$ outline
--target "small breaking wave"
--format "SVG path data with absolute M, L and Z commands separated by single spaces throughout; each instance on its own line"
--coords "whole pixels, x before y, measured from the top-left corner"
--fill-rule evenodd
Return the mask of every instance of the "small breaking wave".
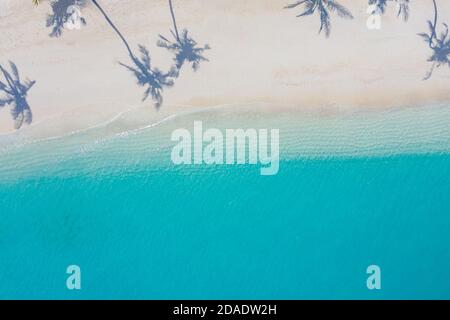
M 122 119 L 128 114 L 141 108 L 141 106 L 137 107 L 135 106 L 113 115 L 110 119 L 98 123 L 88 127 L 75 130 L 59 135 L 33 139 L 32 135 L 27 137 L 20 130 L 16 130 L 0 134 L 0 145 L 4 143 L 3 147 L 0 147 L 0 151 L 10 150 L 12 148 L 16 149 L 33 144 L 49 142 L 59 140 L 61 140 L 90 132 L 95 130 L 107 128 Z M 191 110 L 170 114 L 163 118 L 145 125 L 130 129 L 125 130 L 111 134 L 106 134 L 103 138 L 97 137 L 103 140 L 108 140 L 119 137 L 123 137 L 141 132 L 158 126 L 176 118 L 195 114 L 208 112 L 219 109 L 235 106 L 242 106 L 255 104 L 252 102 L 243 103 L 237 102 L 235 103 L 220 104 L 213 106 L 200 108 L 186 105 L 181 106 L 179 105 L 168 106 L 167 108 L 174 107 L 190 108 Z M 60 114 L 54 116 L 45 118 L 28 126 L 26 129 L 30 128 L 34 129 L 41 126 L 48 125 L 49 121 L 62 117 L 64 115 Z

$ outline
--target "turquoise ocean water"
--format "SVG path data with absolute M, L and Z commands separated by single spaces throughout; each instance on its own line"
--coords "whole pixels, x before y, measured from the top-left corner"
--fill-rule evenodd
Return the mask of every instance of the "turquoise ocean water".
M 399 298 L 450 298 L 450 106 L 440 106 L 319 115 L 313 112 L 304 114 L 256 112 L 252 109 L 222 109 L 183 115 L 142 130 L 118 134 L 107 126 L 52 140 L 20 143 L 8 136 L 0 137 L 0 298 L 69 298 L 245 299 L 354 298 L 358 299 Z M 182 127 L 191 128 L 194 120 L 204 120 L 204 126 L 223 128 L 280 128 L 281 169 L 276 176 L 260 176 L 258 166 L 173 166 L 170 159 L 172 129 Z M 80 265 L 82 274 L 82 290 L 69 292 L 65 287 L 67 265 Z M 368 291 L 366 268 L 372 264 L 380 265 L 382 273 L 382 290 Z

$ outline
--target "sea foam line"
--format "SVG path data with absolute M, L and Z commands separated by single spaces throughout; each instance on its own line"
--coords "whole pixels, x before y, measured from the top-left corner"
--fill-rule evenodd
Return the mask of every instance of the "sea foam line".
M 13 148 L 18 148 L 33 144 L 58 140 L 73 136 L 79 134 L 85 133 L 92 130 L 108 126 L 122 117 L 124 115 L 141 107 L 132 107 L 124 111 L 119 112 L 111 118 L 105 121 L 86 128 L 75 130 L 65 134 L 44 138 L 25 141 L 19 144 L 14 144 L 10 145 L 5 148 L 0 148 L 0 151 L 6 151 Z M 240 106 L 251 105 L 255 103 L 262 103 L 258 101 L 249 101 L 245 102 L 240 102 L 221 104 L 208 107 L 203 107 L 200 109 L 183 112 L 179 113 L 175 113 L 153 123 L 141 127 L 128 130 L 114 134 L 114 137 L 122 137 L 131 134 L 135 134 L 147 129 L 152 128 L 178 117 L 200 113 L 208 112 L 213 110 L 225 108 L 233 106 Z M 21 131 L 16 130 L 8 133 L 0 134 L 0 137 L 5 137 L 19 135 Z M 56 116 L 47 118 L 40 121 L 33 126 L 42 125 L 44 121 L 55 118 L 60 117 L 61 114 Z M 194 108 L 200 108 L 195 106 L 185 105 L 172 105 L 173 107 Z M 110 139 L 101 139 L 102 142 Z

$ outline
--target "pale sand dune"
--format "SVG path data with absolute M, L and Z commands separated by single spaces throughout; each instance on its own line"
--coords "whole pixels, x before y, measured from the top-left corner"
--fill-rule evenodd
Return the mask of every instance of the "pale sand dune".
M 395 6 L 382 17 L 382 30 L 370 31 L 366 28 L 366 0 L 341 0 L 352 12 L 356 19 L 349 21 L 333 16 L 331 37 L 327 40 L 323 34 L 318 35 L 319 21 L 318 16 L 295 18 L 299 10 L 282 9 L 290 0 L 174 0 L 179 29 L 186 27 L 201 46 L 207 42 L 213 48 L 204 55 L 211 61 L 202 64 L 197 73 L 185 67 L 175 85 L 164 92 L 164 106 L 157 112 L 150 101 L 140 102 L 144 89 L 137 86 L 131 74 L 118 65 L 118 60 L 129 64 L 129 57 L 121 42 L 93 5 L 83 11 L 88 24 L 79 31 L 65 31 L 60 38 L 49 38 L 50 29 L 45 28 L 46 13 L 51 10 L 45 2 L 37 8 L 31 5 L 31 1 L 17 0 L 0 0 L 0 64 L 12 60 L 17 64 L 22 75 L 37 81 L 29 96 L 29 102 L 34 114 L 34 125 L 20 130 L 44 136 L 82 129 L 111 118 L 118 113 L 133 107 L 145 107 L 144 120 L 161 119 L 172 113 L 191 108 L 243 102 L 271 102 L 275 112 L 278 104 L 299 109 L 315 107 L 324 107 L 339 110 L 343 108 L 375 108 L 397 106 L 420 105 L 450 100 L 450 70 L 446 68 L 437 69 L 430 81 L 421 80 L 430 66 L 426 61 L 430 51 L 416 33 L 426 31 L 426 20 L 433 17 L 432 2 L 427 0 L 413 0 L 410 21 L 405 23 L 395 17 Z M 142 44 L 148 47 L 154 64 L 167 71 L 171 63 L 169 52 L 155 46 L 159 33 L 167 35 L 172 24 L 166 0 L 99 0 L 101 4 L 133 47 Z M 5 107 L 0 112 L 0 132 L 10 132 L 13 128 L 13 122 L 9 114 L 9 107 Z M 450 1 L 438 1 L 440 17 L 450 22 Z

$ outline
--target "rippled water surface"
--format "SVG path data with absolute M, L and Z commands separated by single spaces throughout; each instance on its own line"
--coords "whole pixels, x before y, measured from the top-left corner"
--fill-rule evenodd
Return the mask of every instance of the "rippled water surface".
M 217 110 L 180 116 L 142 130 L 123 133 L 103 127 L 56 139 L 34 142 L 2 136 L 0 142 L 0 298 L 353 298 L 450 298 L 450 252 L 447 247 L 450 240 L 450 109 L 447 105 L 373 112 L 346 112 L 328 115 L 254 112 L 250 110 Z M 280 128 L 281 169 L 276 176 L 260 176 L 258 166 L 173 166 L 170 159 L 172 129 L 182 127 L 191 128 L 194 120 L 202 120 L 205 127 L 230 128 Z M 80 265 L 82 272 L 82 291 L 66 290 L 66 267 L 72 264 Z M 366 268 L 373 263 L 382 268 L 382 291 L 369 291 L 366 287 Z

